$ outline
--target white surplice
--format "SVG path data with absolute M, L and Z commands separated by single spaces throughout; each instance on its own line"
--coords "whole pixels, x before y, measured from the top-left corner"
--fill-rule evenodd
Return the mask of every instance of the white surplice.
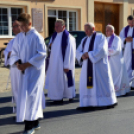
M 114 39 L 111 46 L 108 50 L 109 50 L 108 52 L 108 56 L 110 56 L 109 58 L 109 62 L 111 71 L 114 84 L 114 88 L 116 92 L 116 96 L 119 96 L 124 95 L 130 91 L 129 82 L 128 76 L 127 73 L 126 66 L 124 62 L 124 59 L 122 55 L 121 43 L 121 39 L 117 36 L 115 35 Z M 111 37 L 107 37 L 107 38 L 108 43 Z
M 19 71 L 15 65 L 14 65 L 10 67 L 10 75 L 11 81 L 12 93 L 13 97 L 12 98 L 12 102 L 16 104 L 17 103 L 18 93 L 19 88 L 18 83 L 18 75 Z M 8 66 L 10 62 L 10 58 L 8 58 L 8 55 L 10 51 L 11 53 L 13 46 L 13 45 L 15 38 L 11 40 L 8 44 L 4 52 L 5 60 L 5 66 Z M 13 113 L 17 112 L 16 111 L 14 107 L 13 109 Z
M 18 75 L 19 84 L 19 88 L 17 104 L 17 122 L 22 122 L 25 120 L 31 121 L 36 120 L 43 117 L 43 110 L 41 109 L 45 108 L 45 97 L 43 91 L 44 82 L 45 72 L 45 63 L 46 51 L 45 46 L 44 39 L 33 27 L 32 29 L 25 34 L 26 33 L 22 33 L 22 32 L 17 35 L 14 41 L 13 48 L 10 60 L 10 64 L 13 65 L 14 65 L 14 63 L 20 59 L 21 59 L 22 63 L 30 62 L 28 63 L 32 64 L 32 66 L 26 69 L 24 75 L 20 70 Z
M 75 63 L 76 47 L 75 38 L 69 34 L 68 40 L 68 44 L 66 49 L 64 63 L 63 62 L 62 49 L 61 45 L 63 32 L 59 32 L 61 33 L 57 33 L 57 35 L 53 43 L 52 43 L 50 59 L 48 69 L 46 75 L 46 82 L 45 89 L 49 90 L 48 91 L 48 97 L 52 100 L 60 100 L 64 98 L 71 98 L 75 97 Z M 66 74 L 65 74 L 63 69 L 67 69 L 72 70 L 72 75 L 74 84 L 72 87 L 68 87 Z
M 126 42 L 126 44 L 124 44 L 125 38 L 125 29 L 124 27 L 120 33 L 120 37 L 122 41 L 122 46 L 124 49 L 124 59 L 126 66 L 127 71 L 129 79 L 130 86 L 133 87 L 134 87 L 134 81 L 133 83 L 134 79 L 134 70 L 132 70 L 132 46 L 134 49 L 134 39 L 133 37 L 133 42 Z M 127 37 L 132 37 L 133 29 L 133 27 L 129 27 L 129 28 L 128 32 Z
M 95 40 L 94 45 L 93 51 L 92 51 L 88 52 L 89 47 L 89 46 L 91 39 L 92 36 L 88 37 L 88 38 L 85 44 L 84 50 L 82 52 L 82 46 L 84 39 L 86 38 L 82 39 L 81 43 L 76 52 L 76 55 L 77 59 L 82 66 L 82 68 L 80 78 L 80 86 L 79 84 L 80 92 L 80 107 L 95 106 L 109 106 L 114 104 L 117 103 L 116 95 L 115 94 L 113 82 L 109 65 L 108 60 L 108 46 L 107 41 L 104 35 L 97 33 Z M 93 64 L 93 88 L 91 89 L 87 89 L 87 62 L 88 60 L 81 61 L 82 55 L 87 51 L 89 56 L 89 58 Z

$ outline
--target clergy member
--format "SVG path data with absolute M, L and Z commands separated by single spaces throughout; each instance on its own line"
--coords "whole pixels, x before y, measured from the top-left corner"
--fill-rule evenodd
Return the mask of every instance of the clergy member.
M 123 59 L 122 52 L 121 41 L 120 37 L 117 36 L 114 32 L 114 27 L 111 25 L 107 25 L 106 27 L 106 31 L 108 46 L 108 59 L 110 66 L 111 71 L 114 84 L 114 88 L 116 93 L 116 96 L 120 96 L 125 95 L 130 91 L 128 75 L 127 74 L 126 66 L 124 62 L 124 57 Z
M 116 95 L 115 94 L 113 82 L 111 74 L 110 69 L 108 62 L 108 50 L 106 37 L 103 34 L 95 32 L 95 27 L 93 23 L 88 23 L 84 25 L 86 35 L 86 37 L 82 39 L 81 43 L 77 50 L 76 55 L 78 61 L 81 66 L 82 64 L 82 68 L 80 78 L 80 87 L 79 85 L 80 93 L 80 107 L 77 109 L 83 109 L 101 107 L 114 107 L 117 103 Z
M 63 102 L 63 98 L 67 98 L 70 100 L 68 101 L 73 101 L 73 99 L 75 96 L 75 79 L 74 75 L 75 71 L 75 61 L 76 45 L 75 38 L 71 35 L 69 33 L 65 28 L 65 24 L 64 20 L 58 19 L 55 23 L 55 31 L 56 31 L 52 36 L 52 37 L 50 41 L 49 48 L 51 49 L 48 67 L 47 69 L 46 80 L 47 86 L 48 87 L 44 88 L 48 90 L 48 97 L 55 103 L 61 103 Z
M 19 81 L 19 88 L 17 104 L 17 122 L 25 122 L 25 130 L 23 134 L 30 134 L 34 133 L 35 129 L 36 129 L 40 128 L 39 121 L 38 119 L 43 117 L 43 112 L 42 108 L 43 104 L 43 97 L 45 103 L 45 97 L 43 94 L 43 90 L 45 71 L 45 63 L 46 51 L 45 46 L 44 39 L 32 26 L 31 20 L 31 16 L 29 14 L 23 13 L 18 17 L 18 19 L 20 27 L 23 32 L 19 33 L 16 37 L 14 41 L 10 62 L 11 65 L 16 65 L 18 69 L 19 70 L 20 70 L 18 79 Z M 44 106 L 45 108 L 45 104 L 44 103 Z
M 12 96 L 12 102 L 16 104 L 17 104 L 18 90 L 19 89 L 18 84 L 18 73 L 19 71 L 15 65 L 11 66 L 10 67 L 10 77 L 11 79 L 12 93 L 13 98 Z M 13 38 L 8 44 L 4 52 L 5 60 L 5 66 L 9 66 L 10 60 L 10 56 L 12 51 L 13 45 L 15 38 Z M 16 35 L 21 32 L 20 31 L 18 20 L 17 22 L 17 20 L 13 22 L 12 29 L 13 33 Z M 13 113 L 16 113 L 16 109 L 17 108 L 13 107 Z
M 128 26 L 124 27 L 120 33 L 120 37 L 122 42 L 122 46 L 124 50 L 124 59 L 126 66 L 127 72 L 129 79 L 129 83 L 132 88 L 134 88 L 134 81 L 133 83 L 134 79 L 134 29 L 133 25 L 134 17 L 130 15 L 130 17 L 129 15 L 127 19 L 128 23 Z

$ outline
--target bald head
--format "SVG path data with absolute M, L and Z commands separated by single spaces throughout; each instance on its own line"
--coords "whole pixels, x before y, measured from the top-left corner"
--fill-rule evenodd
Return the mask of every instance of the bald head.
M 106 28 L 106 35 L 107 37 L 111 36 L 114 32 L 115 30 L 114 26 L 110 25 L 107 25 Z
M 85 32 L 87 36 L 91 36 L 95 30 L 95 26 L 94 23 L 90 22 L 88 24 L 87 22 L 84 26 Z
M 16 34 L 20 33 L 19 22 L 16 20 L 15 20 L 12 25 L 12 30 L 15 35 L 18 35 Z

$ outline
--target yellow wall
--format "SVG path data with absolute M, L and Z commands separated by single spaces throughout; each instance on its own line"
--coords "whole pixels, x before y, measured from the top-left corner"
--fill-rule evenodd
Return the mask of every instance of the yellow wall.
M 77 10 L 78 14 L 78 30 L 83 30 L 83 26 L 86 21 L 87 23 L 87 0 L 57 0 L 53 1 L 51 0 L 46 2 L 42 0 L 36 0 L 39 2 L 35 3 L 37 2 L 31 2 L 31 0 L 0 0 L 0 7 L 5 6 L 16 6 L 23 7 L 27 12 L 31 14 L 31 9 L 34 8 L 42 8 L 44 10 L 43 15 L 44 18 L 42 19 L 44 20 L 43 24 L 44 24 L 43 28 L 43 32 L 40 34 L 45 38 L 47 35 L 48 37 L 48 31 L 47 27 L 48 28 L 47 21 L 48 17 L 47 19 L 47 10 L 52 8 L 55 9 L 62 9 L 66 10 L 73 9 Z M 6 47 L 2 44 L 5 42 L 8 42 L 12 39 L 4 39 L 0 38 L 0 47 Z
M 130 14 L 132 13 L 132 8 L 134 8 L 134 0 L 54 0 L 56 1 L 51 0 L 47 0 L 47 2 L 44 1 L 46 0 L 37 0 L 38 1 L 37 3 L 33 0 L 34 2 L 31 2 L 31 0 L 0 0 L 0 7 L 5 6 L 19 6 L 24 8 L 26 12 L 27 12 L 31 14 L 31 9 L 34 8 L 41 8 L 44 10 L 43 15 L 44 19 L 43 17 L 44 23 L 43 21 L 44 26 L 43 27 L 43 32 L 40 34 L 45 38 L 47 35 L 48 37 L 48 26 L 47 22 L 48 16 L 47 18 L 48 10 L 49 9 L 62 9 L 66 10 L 71 9 L 69 10 L 73 9 L 77 10 L 78 14 L 78 30 L 82 30 L 84 29 L 83 25 L 88 21 L 90 21 L 94 22 L 94 1 L 97 2 L 97 1 L 100 2 L 120 4 L 120 30 L 121 30 L 123 26 L 127 25 L 126 17 Z M 4 39 L 0 38 L 0 47 L 4 47 L 3 43 L 6 42 L 8 42 L 12 39 Z

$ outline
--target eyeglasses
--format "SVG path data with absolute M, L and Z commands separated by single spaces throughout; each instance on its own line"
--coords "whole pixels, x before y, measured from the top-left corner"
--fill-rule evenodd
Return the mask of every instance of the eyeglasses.
M 28 25 L 26 24 L 22 24 L 24 25 L 18 25 L 22 28 L 26 26 Z
M 18 28 L 19 26 L 20 25 L 16 25 L 12 26 L 12 28 Z

